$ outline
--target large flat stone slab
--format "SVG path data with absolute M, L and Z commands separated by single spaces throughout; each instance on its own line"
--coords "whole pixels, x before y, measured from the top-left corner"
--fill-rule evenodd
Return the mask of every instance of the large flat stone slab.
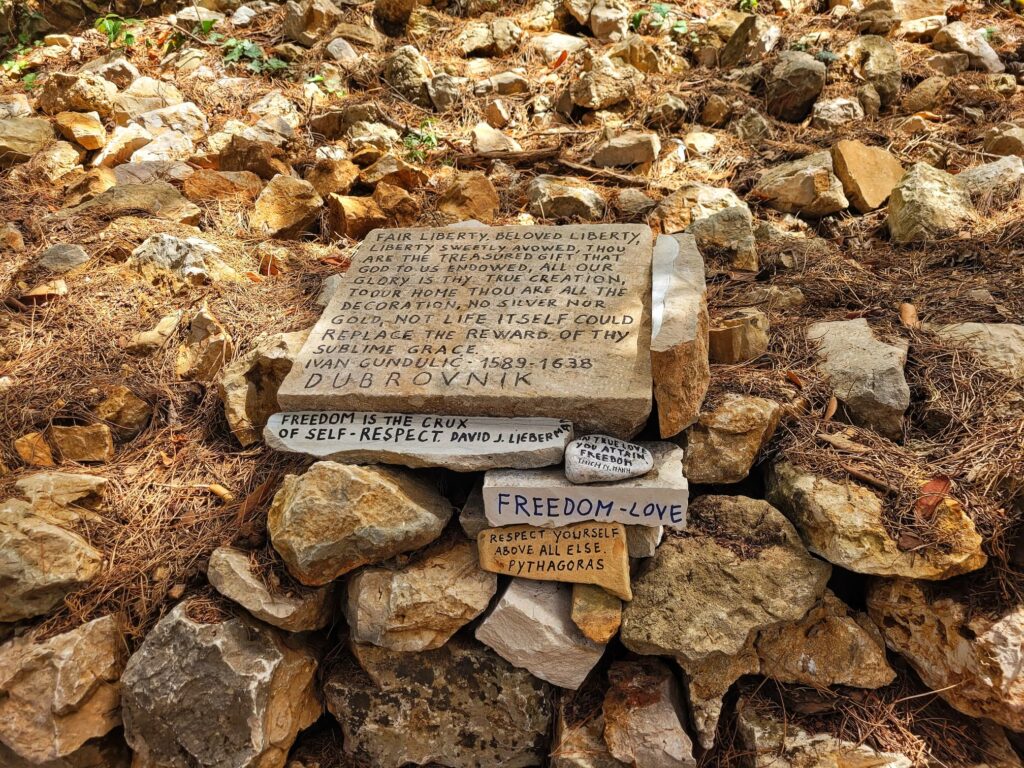
M 567 445 L 573 438 L 572 422 L 548 418 L 508 418 L 344 411 L 281 412 L 271 416 L 264 431 L 265 443 L 275 450 L 300 453 L 344 463 L 384 463 L 415 467 L 441 467 L 464 472 L 504 467 L 537 468 L 560 463 Z
M 644 425 L 651 411 L 650 315 L 652 240 L 649 228 L 640 224 L 562 226 L 387 229 L 371 231 L 353 255 L 352 264 L 277 394 L 282 409 L 289 411 L 321 409 L 483 416 L 545 417 L 570 420 L 581 430 L 629 438 Z
M 614 483 L 574 484 L 567 479 L 562 469 L 518 470 L 491 470 L 485 476 L 483 491 L 486 518 L 493 526 L 525 524 L 542 527 L 557 527 L 582 522 L 619 522 L 633 525 L 685 527 L 688 495 L 688 483 L 682 472 L 683 450 L 671 442 L 639 443 L 650 450 L 654 458 L 654 468 L 644 476 Z

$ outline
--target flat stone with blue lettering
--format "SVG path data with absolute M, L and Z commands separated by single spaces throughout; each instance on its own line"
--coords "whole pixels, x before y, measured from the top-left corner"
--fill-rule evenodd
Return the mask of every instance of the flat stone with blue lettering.
M 344 463 L 383 463 L 414 467 L 443 467 L 457 471 L 478 471 L 500 467 L 535 468 L 561 463 L 566 445 L 572 440 L 573 428 L 571 422 L 549 418 L 511 418 L 345 411 L 300 411 L 279 413 L 271 416 L 263 433 L 267 445 L 278 451 L 301 453 Z
M 515 470 L 491 470 L 486 473 L 483 488 L 485 515 L 492 526 L 527 524 L 543 527 L 557 527 L 585 521 L 616 522 L 633 525 L 685 527 L 689 485 L 683 474 L 683 450 L 672 442 L 638 443 L 652 453 L 654 467 L 644 476 L 616 482 L 585 485 L 575 484 L 567 479 L 563 469 Z

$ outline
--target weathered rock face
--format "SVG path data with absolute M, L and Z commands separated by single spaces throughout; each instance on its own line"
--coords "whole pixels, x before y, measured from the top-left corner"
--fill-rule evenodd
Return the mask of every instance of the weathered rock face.
M 307 181 L 288 176 L 278 175 L 273 178 L 262 191 L 256 201 L 250 224 L 253 230 L 264 233 L 272 237 L 295 238 L 312 225 L 323 205 L 323 200 L 317 193 L 312 184 Z
M 224 596 L 240 605 L 255 617 L 267 623 L 290 632 L 310 631 L 322 628 L 330 621 L 333 607 L 334 590 L 331 586 L 297 593 L 271 592 L 254 572 L 248 553 L 229 547 L 219 547 L 212 552 L 207 569 L 207 577 L 213 587 Z
M 818 344 L 819 367 L 828 377 L 834 393 L 854 423 L 872 428 L 893 440 L 901 439 L 903 432 L 902 418 L 910 402 L 910 390 L 904 375 L 908 346 L 904 340 L 889 345 L 876 339 L 865 318 L 852 320 L 814 323 L 807 330 L 807 339 Z
M 656 133 L 628 132 L 599 144 L 593 155 L 592 162 L 597 167 L 621 167 L 653 163 L 659 155 L 661 146 L 660 141 Z
M 455 541 L 427 551 L 419 560 L 401 566 L 363 569 L 348 580 L 345 610 L 353 642 L 369 643 L 396 651 L 416 652 L 438 648 L 445 644 L 455 632 L 484 611 L 497 588 L 497 575 L 479 569 L 475 544 L 465 541 Z
M 28 500 L 34 513 L 62 524 L 75 523 L 83 517 L 91 517 L 94 509 L 100 506 L 108 482 L 105 478 L 93 475 L 59 472 L 43 472 L 24 476 L 16 482 L 15 487 L 20 494 Z
M 802 470 L 787 462 L 774 464 L 769 476 L 767 496 L 770 501 L 781 509 L 798 528 L 809 549 L 835 564 L 854 572 L 932 580 L 947 578 L 981 568 L 987 560 L 981 548 L 982 539 L 960 505 L 949 498 L 936 505 L 930 531 L 940 545 L 903 551 L 884 525 L 884 501 L 867 488 L 848 481 L 841 484 Z
M 322 585 L 362 565 L 380 562 L 401 553 L 422 547 L 438 537 L 452 514 L 451 505 L 436 490 L 412 474 L 385 467 L 363 467 L 318 461 L 302 475 L 287 475 L 268 512 L 268 528 L 274 547 L 283 558 L 293 576 L 306 585 Z
M 968 192 L 975 204 L 983 206 L 1012 201 L 1024 194 L 1024 152 L 1022 149 L 1020 156 L 1014 155 L 1005 156 L 999 160 L 979 165 L 961 172 L 957 178 Z
M 587 638 L 598 644 L 608 643 L 617 633 L 621 622 L 622 600 L 596 585 L 574 583 L 572 587 L 572 596 L 571 617 L 573 622 Z
M 628 765 L 612 757 L 604 740 L 604 718 L 600 711 L 595 712 L 581 721 L 571 720 L 566 716 L 564 701 L 559 710 L 549 764 L 551 768 L 623 768 Z
M 83 463 L 102 463 L 112 461 L 114 454 L 114 449 L 111 429 L 106 424 L 90 424 L 92 425 L 53 426 L 48 429 L 48 438 L 58 452 L 62 460 Z
M 725 208 L 693 221 L 686 231 L 695 237 L 698 247 L 704 252 L 724 252 L 730 256 L 731 266 L 738 270 L 755 271 L 759 270 L 759 264 L 754 229 L 754 220 L 748 206 L 742 204 Z
M 228 331 L 216 316 L 204 305 L 191 320 L 190 331 L 185 344 L 179 348 L 175 366 L 175 373 L 183 378 L 201 381 L 211 381 L 234 352 L 234 343 Z
M 55 140 L 53 130 L 48 120 L 32 117 L 0 119 L 0 168 L 7 168 L 25 162 Z
M 585 637 L 571 620 L 572 595 L 570 585 L 554 582 L 542 582 L 516 578 L 512 580 L 493 610 L 475 631 L 476 637 L 514 665 L 528 670 L 534 676 L 564 688 L 577 689 L 603 655 L 604 647 Z
M 526 194 L 530 204 L 530 213 L 538 218 L 557 219 L 581 219 L 585 221 L 599 221 L 604 215 L 605 203 L 599 194 L 583 185 L 582 181 L 549 175 L 539 175 L 527 187 Z
M 709 358 L 712 362 L 728 364 L 741 363 L 758 358 L 767 351 L 769 344 L 769 317 L 759 309 L 748 307 L 735 309 L 716 319 L 715 323 L 709 328 L 708 337 Z
M 572 102 L 578 106 L 588 109 L 603 109 L 633 97 L 643 80 L 643 75 L 632 66 L 606 56 L 591 56 L 584 62 L 584 71 L 572 84 L 570 90 Z
M 20 756 L 34 762 L 53 760 L 72 754 L 88 740 L 102 736 L 120 724 L 119 699 L 119 678 L 124 663 L 121 638 L 114 617 L 106 615 L 70 631 L 36 643 L 30 635 L 20 636 L 0 646 L 0 740 Z
M 835 173 L 842 183 L 845 194 L 858 212 L 865 213 L 877 209 L 887 200 L 893 188 L 900 180 L 904 173 L 904 168 L 892 154 L 879 147 L 871 147 L 856 141 L 845 140 L 837 142 L 833 147 L 831 154 Z
M 709 323 L 703 260 L 692 235 L 662 236 L 657 237 L 654 251 L 651 356 L 654 396 L 658 404 L 659 428 L 662 437 L 673 437 L 696 420 L 710 381 L 708 350 L 708 329 Z
M 810 154 L 797 160 L 781 164 L 762 173 L 751 193 L 752 197 L 763 201 L 772 208 L 787 213 L 797 213 L 811 217 L 819 217 L 835 213 L 845 209 L 849 203 L 843 192 L 843 185 L 833 173 L 833 163 L 831 154 L 823 151 Z
M 778 55 L 778 60 L 766 79 L 766 95 L 768 113 L 776 118 L 792 122 L 799 122 L 809 114 L 814 103 L 824 86 L 826 71 L 825 65 L 806 53 L 795 51 L 785 51 Z
M 404 97 L 414 104 L 430 109 L 432 105 L 429 93 L 429 84 L 434 74 L 429 62 L 414 46 L 406 45 L 397 49 L 385 59 L 383 73 L 384 79 Z
M 972 30 L 966 23 L 958 21 L 941 28 L 935 35 L 933 41 L 933 46 L 936 50 L 944 52 L 956 52 L 966 54 L 969 58 L 971 68 L 994 73 L 1000 73 L 1005 71 L 1005 67 L 988 41 L 982 30 Z
M 497 191 L 486 175 L 479 171 L 470 171 L 460 175 L 437 200 L 437 209 L 441 212 L 447 214 L 458 220 L 476 220 L 486 224 L 492 223 L 499 209 L 500 203 Z
M 309 0 L 299 3 L 293 0 L 287 3 L 287 11 L 284 21 L 284 32 L 287 37 L 302 45 L 309 47 L 315 45 L 320 38 L 328 34 L 343 18 L 342 10 L 329 0 Z
M 974 223 L 977 217 L 968 192 L 952 175 L 923 163 L 917 163 L 911 167 L 892 191 L 888 206 L 888 225 L 891 237 L 896 243 L 908 243 L 934 240 L 954 233 Z
M 697 766 L 692 754 L 692 744 L 683 725 L 685 718 L 681 694 L 672 672 L 664 663 L 656 660 L 618 661 L 608 669 L 609 687 L 603 703 L 602 712 L 605 721 L 604 738 L 611 756 L 635 768 L 692 768 Z
M 46 79 L 39 97 L 39 110 L 52 116 L 62 112 L 96 112 L 103 117 L 110 117 L 113 110 L 113 103 L 118 91 L 117 86 L 97 75 L 88 73 L 66 73 L 56 72 Z
M 393 652 L 370 645 L 355 645 L 353 651 L 363 670 L 352 664 L 337 667 L 328 674 L 323 688 L 327 706 L 343 728 L 345 753 L 364 764 L 389 768 L 438 762 L 453 768 L 522 768 L 542 765 L 552 716 L 549 686 L 523 670 L 516 668 L 485 647 L 468 639 L 454 638 L 440 649 L 414 654 Z
M 161 283 L 195 285 L 199 285 L 233 276 L 234 272 L 221 260 L 221 249 L 197 236 L 181 238 L 162 233 L 148 237 L 134 250 L 128 261 L 129 265 L 140 272 L 146 279 L 155 284 Z
M 900 89 L 902 73 L 899 57 L 895 49 L 887 39 L 878 35 L 863 35 L 855 38 L 846 48 L 845 54 L 854 72 L 874 88 L 880 98 L 882 107 L 888 106 L 897 100 Z
M 201 213 L 200 209 L 189 201 L 170 184 L 164 181 L 115 186 L 107 189 L 94 197 L 73 207 L 66 208 L 47 217 L 48 221 L 62 221 L 75 216 L 93 216 L 113 219 L 129 214 L 137 214 L 142 211 L 154 217 L 186 224 L 197 224 Z
M 953 707 L 973 717 L 984 717 L 1017 732 L 1024 728 L 1024 610 L 1019 606 L 996 615 L 974 614 L 966 602 L 925 584 L 903 579 L 875 581 L 868 595 L 868 612 L 881 630 L 889 647 L 907 659 L 926 685 L 933 689 Z
M 779 622 L 800 619 L 821 596 L 831 570 L 829 565 L 808 555 L 794 527 L 769 503 L 742 497 L 701 496 L 690 505 L 687 535 L 668 537 L 633 582 L 634 599 L 624 609 L 621 637 L 627 648 L 639 653 L 677 656 L 682 662 L 698 661 L 714 653 L 739 654 L 750 632 Z M 730 540 L 765 543 L 756 545 L 752 553 L 740 554 L 727 546 Z
M 294 333 L 275 334 L 249 352 L 237 358 L 225 366 L 223 376 L 218 385 L 220 397 L 224 404 L 225 414 L 233 435 L 244 448 L 259 440 L 261 431 L 270 415 L 280 410 L 277 400 L 277 390 L 290 370 L 298 353 L 308 336 L 308 331 L 299 331 Z
M 317 662 L 308 651 L 287 646 L 269 627 L 234 619 L 203 625 L 188 617 L 189 602 L 179 604 L 155 626 L 128 662 L 122 677 L 122 710 L 126 739 L 135 753 L 137 764 L 177 768 L 196 766 L 235 766 L 242 768 L 282 768 L 298 732 L 319 718 L 321 707 L 314 689 Z
M 730 189 L 698 183 L 688 183 L 660 201 L 654 213 L 654 217 L 664 233 L 669 234 L 685 231 L 696 221 L 707 217 L 719 211 L 734 207 L 746 205 Z
M 756 651 L 759 658 L 761 674 L 782 682 L 817 686 L 842 685 L 865 688 L 879 688 L 893 681 L 895 674 L 886 659 L 884 642 L 877 628 L 866 615 L 851 612 L 843 602 L 827 590 L 821 601 L 797 622 L 761 629 L 756 640 Z
M 702 414 L 695 425 L 688 430 L 684 474 L 691 483 L 735 483 L 746 477 L 763 447 L 776 431 L 782 407 L 773 401 L 757 397 L 727 394 L 713 411 Z
M 983 135 L 984 149 L 987 153 L 1002 156 L 1016 155 L 1024 158 L 1024 125 L 1008 122 L 1004 122 L 990 128 Z
M 1024 325 L 1005 323 L 958 323 L 938 327 L 934 329 L 937 335 L 946 340 L 969 349 L 975 354 L 982 363 L 1012 378 L 1024 378 Z
M 0 621 L 16 621 L 47 613 L 61 602 L 65 595 L 94 579 L 101 571 L 102 555 L 80 536 L 61 527 L 47 517 L 35 514 L 31 505 L 18 499 L 11 499 L 0 505 Z

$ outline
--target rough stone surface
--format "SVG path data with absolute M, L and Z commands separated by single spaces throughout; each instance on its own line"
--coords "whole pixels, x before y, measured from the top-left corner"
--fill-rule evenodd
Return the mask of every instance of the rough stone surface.
M 594 152 L 592 159 L 592 164 L 599 167 L 621 167 L 653 163 L 659 155 L 661 146 L 660 141 L 656 133 L 629 132 L 608 140 L 599 145 Z
M 573 83 L 570 90 L 571 98 L 575 105 L 588 109 L 603 109 L 633 97 L 642 83 L 643 75 L 632 66 L 604 56 L 592 56 L 584 63 L 584 71 Z
M 21 117 L 17 118 L 0 119 L 0 168 L 8 168 L 27 161 L 38 152 L 55 140 L 52 128 L 47 120 L 35 117 Z
M 362 467 L 317 461 L 303 475 L 287 475 L 268 512 L 268 528 L 274 547 L 282 557 L 292 575 L 304 584 L 316 586 L 325 584 L 362 565 L 380 562 L 401 553 L 420 548 L 437 538 L 449 520 L 452 510 L 446 499 L 424 481 L 405 472 L 383 467 Z
M 328 707 L 343 729 L 345 754 L 361 763 L 386 768 L 440 763 L 451 768 L 479 768 L 486 766 L 521 768 L 543 765 L 552 715 L 549 686 L 524 670 L 518 669 L 478 642 L 456 637 L 439 649 L 413 654 L 391 651 L 371 645 L 354 645 L 353 652 L 362 668 L 341 664 L 327 675 L 323 692 Z
M 880 207 L 888 198 L 893 188 L 901 179 L 905 171 L 903 167 L 893 155 L 879 147 L 870 147 L 858 141 L 842 140 L 834 145 L 831 152 L 835 174 L 842 183 L 845 194 L 855 209 L 861 213 L 866 213 Z
M 201 210 L 189 201 L 170 184 L 164 181 L 153 182 L 111 187 L 92 198 L 75 206 L 64 209 L 47 217 L 48 221 L 58 222 L 77 216 L 99 217 L 113 219 L 130 214 L 138 215 L 140 211 L 155 217 L 186 224 L 198 224 Z
M 888 205 L 888 227 L 893 241 L 900 244 L 935 240 L 957 232 L 972 225 L 977 219 L 968 191 L 954 176 L 924 163 L 917 163 L 911 167 L 892 191 Z
M 877 340 L 865 318 L 852 320 L 817 322 L 807 329 L 807 340 L 818 345 L 818 366 L 828 377 L 834 394 L 846 410 L 849 417 L 854 423 L 874 429 L 893 440 L 901 439 L 903 432 L 903 415 L 910 403 L 910 390 L 904 375 L 908 346 L 903 340 L 890 344 Z
M 824 130 L 835 130 L 845 124 L 862 120 L 866 114 L 858 101 L 846 98 L 835 98 L 816 102 L 812 110 L 811 123 L 812 127 Z
M 500 206 L 499 196 L 494 186 L 484 173 L 477 171 L 469 171 L 459 175 L 438 199 L 437 210 L 453 217 L 456 221 L 476 220 L 486 224 L 492 224 Z
M 798 528 L 809 549 L 841 567 L 858 573 L 926 579 L 944 579 L 978 569 L 986 563 L 986 557 L 981 549 L 982 539 L 960 505 L 949 499 L 937 505 L 930 525 L 941 546 L 903 550 L 884 524 L 886 510 L 882 499 L 869 489 L 851 482 L 838 483 L 802 470 L 786 461 L 773 466 L 768 483 L 768 499 L 786 514 Z
M 934 48 L 941 52 L 954 52 L 966 54 L 969 58 L 971 68 L 993 73 L 1000 73 L 1005 71 L 1005 67 L 992 47 L 982 30 L 972 30 L 965 22 L 957 21 L 942 28 L 935 35 L 932 43 Z
M 601 196 L 596 192 L 583 185 L 582 181 L 549 175 L 540 175 L 531 181 L 526 190 L 531 214 L 539 218 L 552 219 L 581 219 L 585 221 L 598 221 L 604 217 L 605 203 Z
M 54 123 L 58 131 L 68 140 L 73 141 L 86 150 L 94 150 L 102 148 L 106 141 L 106 132 L 98 112 L 61 112 L 55 116 Z
M 598 709 L 581 720 L 567 717 L 564 699 L 559 707 L 550 759 L 550 768 L 627 768 L 627 764 L 615 759 L 610 753 L 604 739 L 604 717 Z
M 767 315 L 757 308 L 740 308 L 732 311 L 717 319 L 709 329 L 708 336 L 709 359 L 713 362 L 727 364 L 741 363 L 758 358 L 767 351 L 769 343 L 769 323 Z
M 123 666 L 122 642 L 114 617 L 106 616 L 81 625 L 75 629 L 38 642 L 30 635 L 22 635 L 0 646 L 0 740 L 24 759 L 35 762 L 55 760 L 72 754 L 88 740 L 102 736 L 120 724 L 118 680 Z
M 497 588 L 497 576 L 480 569 L 475 545 L 466 541 L 454 541 L 433 548 L 412 562 L 393 566 L 363 569 L 348 580 L 345 610 L 353 642 L 369 643 L 396 651 L 419 652 L 442 647 L 456 631 L 485 611 Z
M 832 154 L 823 151 L 810 154 L 800 159 L 780 164 L 763 172 L 751 192 L 751 196 L 784 213 L 796 213 L 811 217 L 821 217 L 842 211 L 849 205 L 840 180 L 834 175 Z
M 235 618 L 205 625 L 188 618 L 189 601 L 174 607 L 152 630 L 128 662 L 121 680 L 125 737 L 134 752 L 137 764 L 176 768 L 199 766 L 251 766 L 255 768 L 283 768 L 297 733 L 317 719 L 322 711 L 315 690 L 317 661 L 308 650 L 289 646 L 269 628 Z
M 886 107 L 896 102 L 900 92 L 902 73 L 899 57 L 894 47 L 886 38 L 878 35 L 861 35 L 853 39 L 846 48 L 845 55 L 853 70 L 854 74 L 873 87 L 877 93 L 882 107 Z
M 957 179 L 969 193 L 976 205 L 988 206 L 1008 202 L 1020 197 L 1024 190 L 1024 151 L 1021 156 L 1010 155 L 997 160 L 970 168 L 957 175 Z
M 574 583 L 572 587 L 572 596 L 571 617 L 573 622 L 588 639 L 599 644 L 607 643 L 617 634 L 621 621 L 622 602 L 620 598 L 595 585 Z
M 432 105 L 429 93 L 429 85 L 434 73 L 428 61 L 414 46 L 406 45 L 397 49 L 384 60 L 383 69 L 384 79 L 404 97 L 412 103 L 430 109 Z
M 875 581 L 868 594 L 868 612 L 882 631 L 888 646 L 908 660 L 924 683 L 955 708 L 973 717 L 982 717 L 1015 731 L 1024 730 L 1024 650 L 1024 610 L 1020 606 L 992 615 L 979 611 L 973 612 L 966 601 L 922 583 L 903 579 Z
M 287 176 L 280 175 L 274 177 L 261 192 L 255 203 L 255 208 L 250 219 L 250 226 L 256 231 L 278 238 L 295 238 L 311 226 L 323 205 L 323 200 L 308 181 Z
M 572 590 L 567 584 L 513 579 L 489 615 L 476 629 L 475 636 L 515 666 L 527 669 L 534 676 L 564 688 L 577 689 L 593 668 L 600 660 L 605 648 L 587 638 L 571 620 Z
M 736 483 L 746 477 L 763 447 L 775 432 L 782 410 L 780 404 L 767 399 L 729 393 L 712 410 L 704 413 L 687 432 L 687 443 L 684 473 L 691 483 Z
M 119 440 L 129 440 L 138 435 L 145 427 L 149 421 L 153 411 L 150 405 L 123 385 L 116 385 L 107 389 L 107 397 L 94 408 L 95 415 L 110 427 Z
M 133 251 L 128 263 L 152 283 L 199 285 L 234 275 L 232 270 L 220 259 L 222 252 L 218 247 L 197 236 L 181 238 L 166 234 L 156 234 L 147 238 Z
M 270 591 L 255 571 L 249 553 L 229 547 L 219 547 L 211 553 L 207 570 L 207 577 L 211 585 L 224 596 L 240 605 L 256 618 L 269 624 L 290 632 L 308 631 L 323 628 L 331 619 L 334 590 L 330 587 L 292 592 L 281 590 Z
M 108 481 L 103 477 L 93 475 L 61 472 L 37 472 L 23 477 L 15 483 L 15 490 L 32 504 L 33 511 L 61 524 L 76 523 L 84 517 L 90 517 L 91 512 L 101 506 Z
M 966 347 L 985 365 L 1015 379 L 1024 378 L 1024 325 L 1005 323 L 984 323 L 966 322 L 939 326 L 933 329 L 939 337 L 956 345 Z
M 41 256 L 37 265 L 53 273 L 65 273 L 88 262 L 89 256 L 81 246 L 72 244 L 60 243 L 47 248 Z
M 799 122 L 809 114 L 814 103 L 824 86 L 826 71 L 825 65 L 806 53 L 795 51 L 785 51 L 778 55 L 778 60 L 766 78 L 766 96 L 768 113 L 774 117 L 791 122 Z
M 53 426 L 48 429 L 47 436 L 62 460 L 83 463 L 103 463 L 111 461 L 115 455 L 111 430 L 105 423 L 79 426 Z
M 660 201 L 654 213 L 653 217 L 666 235 L 685 231 L 695 222 L 725 209 L 745 205 L 728 187 L 715 187 L 700 183 L 687 183 Z
M 708 328 L 709 324 L 703 260 L 692 235 L 658 236 L 654 252 L 651 355 L 654 396 L 658 406 L 660 435 L 666 438 L 676 435 L 696 420 L 711 379 L 708 355 Z
M 612 664 L 608 672 L 609 684 L 602 707 L 602 713 L 605 721 L 604 738 L 611 756 L 635 768 L 695 768 L 697 764 L 693 756 L 693 746 L 684 726 L 685 715 L 681 692 L 671 670 L 662 662 L 650 659 L 635 661 L 619 661 Z
M 114 100 L 118 93 L 117 87 L 112 83 L 95 74 L 55 72 L 46 78 L 39 96 L 38 107 L 44 114 L 53 115 L 63 112 L 96 112 L 102 117 L 108 117 L 112 114 Z
M 292 1 L 286 3 L 286 13 L 283 26 L 285 36 L 301 45 L 308 47 L 315 45 L 321 37 L 326 35 L 344 18 L 340 8 L 329 0 L 307 0 L 301 3 Z

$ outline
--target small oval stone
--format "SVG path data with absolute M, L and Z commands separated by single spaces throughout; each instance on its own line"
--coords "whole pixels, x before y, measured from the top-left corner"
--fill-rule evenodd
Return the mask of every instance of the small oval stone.
M 653 467 L 653 456 L 649 450 L 639 445 L 605 435 L 595 434 L 582 437 L 571 442 L 567 447 L 565 453 L 565 476 L 570 482 L 578 484 L 623 480 L 646 475 Z

